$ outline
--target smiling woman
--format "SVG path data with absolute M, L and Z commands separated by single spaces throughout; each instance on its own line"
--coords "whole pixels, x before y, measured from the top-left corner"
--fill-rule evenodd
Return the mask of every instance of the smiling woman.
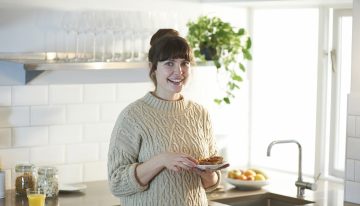
M 181 93 L 190 75 L 191 64 L 193 60 L 192 52 L 188 42 L 175 31 L 170 29 L 157 31 L 152 39 L 148 57 L 150 69 L 149 75 L 155 86 L 155 90 L 148 93 L 143 97 L 127 106 L 120 114 L 115 124 L 110 143 L 108 161 L 108 176 L 112 193 L 116 196 L 121 198 L 121 204 L 126 206 L 139 205 L 145 202 L 149 205 L 173 205 L 208 206 L 206 192 L 214 190 L 220 182 L 220 169 L 225 167 L 203 170 L 198 168 L 197 160 L 217 155 L 215 143 L 212 130 L 212 126 L 208 112 L 204 107 L 194 102 L 187 100 Z

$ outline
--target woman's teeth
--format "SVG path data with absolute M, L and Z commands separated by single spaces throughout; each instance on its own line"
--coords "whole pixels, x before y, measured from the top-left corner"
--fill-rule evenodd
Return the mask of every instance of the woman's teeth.
M 181 83 L 183 81 L 181 80 L 171 80 L 169 79 L 167 80 L 174 84 L 178 84 L 177 85 Z

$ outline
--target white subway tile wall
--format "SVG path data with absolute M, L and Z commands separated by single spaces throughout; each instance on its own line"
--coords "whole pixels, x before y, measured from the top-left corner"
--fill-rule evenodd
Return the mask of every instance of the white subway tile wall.
M 60 184 L 67 183 L 82 182 L 84 181 L 83 176 L 83 169 L 84 165 L 82 164 L 66 164 L 62 165 L 56 165 L 58 169 L 59 179 Z M 103 177 L 102 179 L 104 179 Z
M 55 125 L 49 126 L 49 144 L 55 144 L 62 145 L 60 144 L 80 143 L 82 140 L 82 135 L 83 131 L 82 126 L 81 124 L 68 124 L 66 125 Z
M 82 123 L 95 122 L 99 121 L 99 119 L 100 105 L 96 104 L 78 104 L 76 105 L 68 105 L 67 108 L 67 121 L 70 123 Z
M 347 136 L 354 137 L 356 136 L 356 116 L 348 116 L 347 119 Z
M 83 130 L 84 131 L 83 136 L 84 137 L 83 140 L 87 142 L 102 141 L 107 141 L 109 136 L 110 136 L 113 128 L 113 124 L 111 123 L 102 123 L 98 124 L 88 124 L 84 125 Z
M 121 110 L 134 100 L 145 95 L 145 93 L 153 89 L 152 82 L 142 83 L 98 84 L 78 85 L 44 85 L 0 86 L 0 166 L 6 173 L 6 189 L 14 188 L 13 181 L 15 164 L 33 162 L 36 166 L 51 165 L 56 166 L 59 170 L 60 183 L 69 183 L 107 179 L 107 156 L 110 137 L 114 123 Z
M 60 124 L 64 124 L 65 122 L 65 106 L 31 106 L 30 111 L 30 124 L 33 125 L 47 125 Z
M 12 133 L 11 132 L 11 128 L 0 128 L 0 148 L 6 148 L 11 147 L 11 137 Z
M 67 161 L 71 163 L 77 163 L 93 161 L 98 161 L 99 159 L 99 150 L 98 143 L 85 143 L 81 144 L 76 144 L 68 145 L 67 148 Z
M 19 163 L 26 163 L 30 162 L 30 148 L 11 148 L 7 149 L 0 149 L 0 154 L 2 166 L 5 170 L 8 169 L 10 170 L 16 167 L 14 166 Z
M 49 88 L 49 103 L 52 104 L 65 104 L 78 103 L 82 103 L 83 101 L 83 94 L 82 96 L 83 86 L 81 85 L 50 85 Z
M 0 87 L 0 106 L 10 106 L 11 104 L 11 87 L 7 86 L 3 86 L 5 87 Z
M 130 83 L 118 84 L 117 89 L 117 93 L 116 97 L 118 101 L 129 101 L 131 102 L 143 96 L 145 96 L 144 95 L 143 91 L 145 87 L 147 91 L 153 90 L 153 84 L 149 82 L 145 82 L 147 83 L 142 83 L 132 84 Z
M 101 121 L 114 121 L 116 120 L 118 116 L 121 111 L 122 110 L 126 107 L 129 100 L 121 103 L 111 103 L 101 104 L 100 109 L 100 117 Z
M 346 165 L 346 170 L 345 193 L 345 201 L 351 202 L 355 203 L 360 204 L 360 153 L 360 94 L 353 93 L 348 96 L 348 111 L 347 126 Z
M 44 105 L 48 104 L 48 87 L 46 86 L 13 86 L 12 89 L 12 105 Z
M 110 102 L 114 102 L 116 97 L 116 86 L 113 84 L 96 84 L 92 85 L 85 85 L 84 88 L 84 103 L 95 103 L 93 102 L 99 103 Z
M 63 145 L 56 145 L 56 146 L 36 147 L 31 148 L 30 151 L 30 162 L 35 164 L 38 165 L 60 164 L 65 164 L 65 146 Z
M 84 168 L 84 180 L 87 181 L 94 181 L 102 178 L 107 176 L 107 165 L 105 162 L 101 161 L 102 162 L 93 162 L 85 163 Z
M 13 128 L 13 146 L 16 147 L 24 147 L 37 146 L 44 145 L 48 144 L 48 127 L 43 127 L 35 126 L 33 127 L 21 127 Z
M 355 135 L 356 137 L 360 137 L 360 117 L 359 115 L 356 119 L 355 124 L 356 125 L 355 128 L 356 128 L 355 131 Z
M 347 167 L 346 174 L 346 179 L 350 181 L 354 181 L 355 173 L 354 175 L 355 171 L 355 160 L 351 159 L 347 159 L 346 162 L 346 169 Z
M 106 143 L 101 143 L 100 146 L 100 160 L 102 161 L 107 159 L 108 152 L 109 146 L 109 142 L 104 142 Z
M 30 124 L 30 111 L 29 107 L 14 107 L 11 106 L 7 107 L 0 107 L 0 127 L 10 127 L 25 126 L 29 126 Z
M 356 182 L 360 182 L 360 161 L 358 161 L 354 162 L 355 166 L 354 164 L 354 177 Z

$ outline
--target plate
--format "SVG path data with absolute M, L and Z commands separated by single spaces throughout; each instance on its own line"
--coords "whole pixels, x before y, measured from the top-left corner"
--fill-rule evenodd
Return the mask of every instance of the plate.
M 62 184 L 59 186 L 59 190 L 61 191 L 70 192 L 77 192 L 83 190 L 84 190 L 88 187 L 84 184 Z
M 228 165 L 228 163 L 222 163 L 224 164 L 209 165 L 197 165 L 196 167 L 199 169 L 204 170 L 208 169 L 213 170 L 217 170 L 222 167 L 226 165 Z
M 226 181 L 231 184 L 235 186 L 237 189 L 244 190 L 256 190 L 260 189 L 264 186 L 268 185 L 269 183 L 269 179 L 261 181 L 257 180 L 251 181 L 247 181 L 235 179 L 230 178 L 226 177 Z

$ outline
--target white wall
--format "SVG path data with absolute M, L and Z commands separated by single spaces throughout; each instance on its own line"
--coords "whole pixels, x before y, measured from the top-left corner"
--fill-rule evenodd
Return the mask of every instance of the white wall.
M 360 189 L 360 128 L 360 76 L 360 59 L 357 57 L 360 53 L 360 0 L 353 0 L 353 29 L 352 40 L 353 44 L 352 55 L 352 69 L 351 88 L 351 92 L 348 97 L 348 109 L 347 132 L 347 138 L 346 161 L 346 165 L 345 170 L 346 170 L 345 193 L 345 201 L 356 203 L 360 204 L 360 195 L 359 197 Z

